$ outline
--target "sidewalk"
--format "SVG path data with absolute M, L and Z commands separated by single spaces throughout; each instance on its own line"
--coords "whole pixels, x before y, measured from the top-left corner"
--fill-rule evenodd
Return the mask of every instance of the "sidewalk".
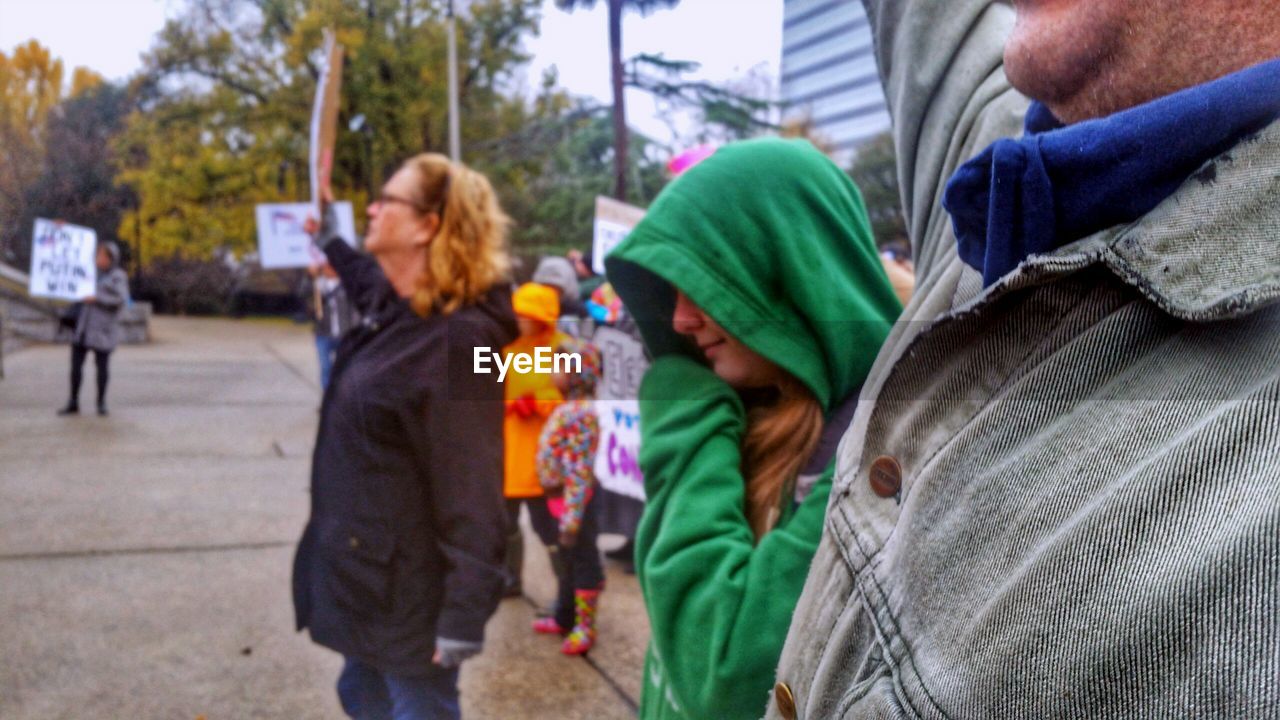
M 65 401 L 68 352 L 64 346 L 28 348 L 5 358 L 6 376 L 0 386 L 0 719 L 23 720 L 94 717 L 152 719 L 343 718 L 334 693 L 339 657 L 294 632 L 289 580 L 293 548 L 306 517 L 309 460 L 319 405 L 314 353 L 308 328 L 283 323 L 156 318 L 152 345 L 120 348 L 112 359 L 111 417 L 56 418 L 53 410 Z M 529 533 L 524 584 L 529 598 L 505 600 L 488 627 L 486 653 L 464 666 L 462 685 L 465 718 L 576 718 L 606 720 L 634 717 L 648 627 L 635 578 L 610 569 L 599 643 L 588 660 L 560 656 L 557 641 L 528 631 L 536 603 L 549 601 L 555 591 L 546 556 Z M 89 362 L 81 405 L 92 409 L 93 369 Z

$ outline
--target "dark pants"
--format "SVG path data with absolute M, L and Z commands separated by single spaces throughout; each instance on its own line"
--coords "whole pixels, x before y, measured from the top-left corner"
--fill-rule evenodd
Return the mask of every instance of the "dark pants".
M 531 523 L 535 532 L 543 543 L 550 548 L 558 544 L 558 523 L 548 510 L 544 497 L 532 498 L 506 498 L 506 505 L 508 524 L 508 534 L 506 554 L 506 569 L 507 575 L 506 584 L 509 589 L 520 587 L 523 558 L 523 537 L 518 523 L 520 506 L 524 504 L 529 508 Z
M 457 720 L 461 717 L 457 684 L 458 669 L 433 668 L 431 674 L 420 676 L 406 676 L 384 672 L 354 659 L 347 658 L 337 683 L 337 690 L 341 704 L 347 715 L 355 720 Z
M 575 623 L 575 590 L 598 590 L 603 586 L 605 578 L 597 545 L 599 508 L 595 496 L 586 506 L 575 545 L 571 548 L 558 547 L 552 549 L 561 555 L 559 563 L 553 563 L 557 573 L 558 595 L 554 610 L 556 622 L 563 628 L 572 628 Z
M 71 393 L 69 407 L 78 407 L 80 390 L 83 378 L 83 365 L 91 349 L 86 346 L 79 344 L 73 344 L 71 348 Z M 97 402 L 99 406 L 104 406 L 109 376 L 109 363 L 110 351 L 104 351 L 93 349 L 97 374 Z
M 337 338 L 316 334 L 315 338 L 320 374 L 320 383 L 322 391 L 328 387 L 333 365 L 336 357 L 336 352 L 339 342 Z

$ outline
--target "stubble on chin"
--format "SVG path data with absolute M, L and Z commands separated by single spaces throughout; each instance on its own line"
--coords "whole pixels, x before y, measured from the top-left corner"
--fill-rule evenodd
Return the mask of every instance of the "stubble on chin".
M 1065 3 L 1051 12 L 1039 3 L 1014 3 L 1019 9 L 1018 22 L 1005 48 L 1004 59 L 1006 75 L 1013 86 L 1027 96 L 1042 102 L 1063 122 L 1070 123 L 1108 114 L 1117 103 L 1118 89 L 1114 69 L 1123 64 L 1124 39 L 1131 32 L 1104 7 L 1084 0 L 1076 3 Z
M 1005 72 L 1012 85 L 1025 95 L 1042 102 L 1063 122 L 1070 123 L 1106 116 L 1280 56 L 1280 2 L 1270 0 L 1176 0 L 1014 0 L 1019 19 L 1005 49 Z

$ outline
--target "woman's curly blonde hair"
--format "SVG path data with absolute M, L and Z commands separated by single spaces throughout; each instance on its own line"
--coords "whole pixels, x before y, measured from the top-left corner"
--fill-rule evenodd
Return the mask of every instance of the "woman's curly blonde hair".
M 438 214 L 440 218 L 439 231 L 425 249 L 427 256 L 426 268 L 411 299 L 411 306 L 420 316 L 427 317 L 433 314 L 449 314 L 466 305 L 474 303 L 494 286 L 507 280 L 510 272 L 510 260 L 507 249 L 507 234 L 511 221 L 501 208 L 491 185 L 485 176 L 440 154 L 423 153 L 409 159 L 402 166 L 416 171 L 418 182 L 414 199 L 419 207 Z

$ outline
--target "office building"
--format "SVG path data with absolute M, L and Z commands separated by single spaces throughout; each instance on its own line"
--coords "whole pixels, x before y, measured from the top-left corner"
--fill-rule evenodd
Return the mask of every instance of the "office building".
M 785 0 L 784 11 L 781 74 L 781 94 L 784 122 L 808 121 L 816 138 L 832 151 L 838 162 L 845 164 L 851 161 L 860 145 L 889 129 L 890 120 L 877 69 L 869 23 L 860 0 Z

